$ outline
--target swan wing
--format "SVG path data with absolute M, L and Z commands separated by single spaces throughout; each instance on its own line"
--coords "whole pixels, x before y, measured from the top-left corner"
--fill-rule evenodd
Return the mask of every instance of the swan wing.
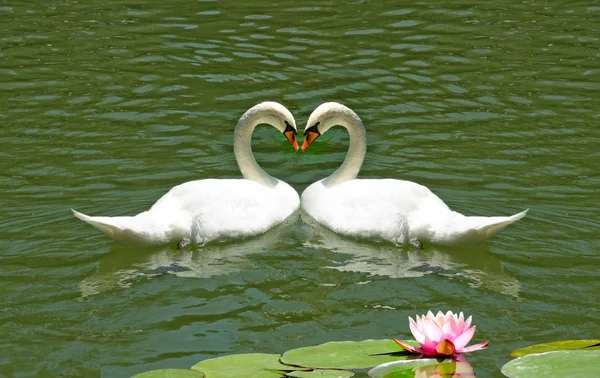
M 207 179 L 187 182 L 173 188 L 159 199 L 150 209 L 135 216 L 89 216 L 73 210 L 75 216 L 106 234 L 109 238 L 125 244 L 140 245 L 157 245 L 179 241 L 184 238 L 192 238 L 194 242 L 203 243 L 217 239 L 238 238 L 257 234 L 265 231 L 284 220 L 299 207 L 299 196 L 287 183 L 280 182 L 273 188 L 245 179 Z
M 308 214 L 320 222 L 337 232 L 348 235 L 367 238 L 378 238 L 399 243 L 407 243 L 410 237 L 409 220 L 415 213 L 423 210 L 443 212 L 449 211 L 448 207 L 434 194 L 424 186 L 408 181 L 386 179 L 382 180 L 357 179 L 347 181 L 329 188 L 318 182 L 310 186 L 302 195 L 302 206 Z
M 161 214 L 168 215 L 176 212 L 188 220 L 190 225 L 190 236 L 194 242 L 202 244 L 218 238 L 238 238 L 261 233 L 281 222 L 299 208 L 299 196 L 288 184 L 280 181 L 273 189 L 250 180 L 240 179 L 209 179 L 189 182 L 175 187 L 155 204 L 149 212 L 156 216 Z

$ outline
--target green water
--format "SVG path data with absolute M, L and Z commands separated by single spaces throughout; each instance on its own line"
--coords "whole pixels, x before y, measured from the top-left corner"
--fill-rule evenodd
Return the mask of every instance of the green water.
M 7 1 L 0 4 L 0 209 L 0 298 L 1 375 L 9 377 L 125 377 L 155 368 L 186 368 L 203 359 L 240 352 L 275 352 L 334 340 L 409 337 L 407 317 L 433 310 L 454 310 L 472 314 L 478 329 L 473 342 L 492 340 L 489 348 L 468 357 L 479 377 L 501 377 L 499 369 L 516 347 L 555 340 L 598 337 L 600 312 L 599 258 L 600 110 L 600 6 L 595 2 L 525 2 L 510 0 L 476 2 L 325 2 L 321 1 L 235 2 L 115 0 L 46 2 Z M 356 110 L 368 128 L 369 146 L 362 177 L 411 179 L 429 187 L 456 210 L 469 215 L 508 215 L 529 208 L 530 213 L 479 249 L 429 249 L 419 252 L 342 238 L 296 219 L 256 239 L 214 245 L 181 254 L 172 247 L 154 250 L 120 247 L 71 215 L 70 207 L 94 215 L 132 215 L 144 210 L 170 188 L 184 181 L 214 177 L 240 177 L 232 152 L 232 131 L 237 118 L 249 107 L 265 99 L 285 103 L 302 129 L 312 109 L 324 101 L 340 101 Z M 290 183 L 299 191 L 333 171 L 343 159 L 349 141 L 343 130 L 332 130 L 305 153 L 295 153 L 273 128 L 257 128 L 253 143 L 258 162 L 271 174 Z

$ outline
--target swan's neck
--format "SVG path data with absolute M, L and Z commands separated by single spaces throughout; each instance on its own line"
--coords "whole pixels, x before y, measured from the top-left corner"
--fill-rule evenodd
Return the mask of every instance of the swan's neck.
M 362 165 L 366 152 L 367 141 L 366 140 L 366 130 L 360 118 L 355 113 L 343 113 L 336 123 L 346 128 L 349 134 L 349 147 L 348 152 L 342 164 L 333 174 L 326 178 L 322 182 L 325 187 L 332 187 L 339 184 L 356 178 Z
M 239 120 L 234 133 L 234 140 L 233 144 L 235 157 L 240 170 L 244 178 L 248 180 L 254 181 L 269 187 L 275 187 L 279 181 L 265 172 L 257 163 L 252 152 L 251 145 L 251 138 L 255 127 L 259 124 L 265 123 L 275 124 L 267 117 L 258 112 L 244 114 Z

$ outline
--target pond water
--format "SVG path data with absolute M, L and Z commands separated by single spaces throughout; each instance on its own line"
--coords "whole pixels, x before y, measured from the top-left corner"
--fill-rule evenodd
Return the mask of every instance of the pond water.
M 157 368 L 187 368 L 206 358 L 244 352 L 274 353 L 328 341 L 410 337 L 407 318 L 431 310 L 451 310 L 473 315 L 477 330 L 474 341 L 492 340 L 488 349 L 468 357 L 479 377 L 501 377 L 500 369 L 515 348 L 554 340 L 597 337 L 599 328 L 599 281 L 600 95 L 600 8 L 596 2 L 521 1 L 447 2 L 396 2 L 267 1 L 239 2 L 115 0 L 76 2 L 4 2 L 0 7 L 1 174 L 0 337 L 3 341 L 0 376 L 126 377 Z M 339 101 L 354 109 L 367 125 L 369 146 L 361 177 L 408 179 L 429 187 L 454 209 L 468 215 L 508 215 L 530 208 L 528 215 L 480 247 L 447 249 L 429 247 L 419 252 L 388 245 L 343 238 L 297 218 L 257 238 L 209 245 L 182 254 L 173 247 L 142 249 L 115 245 L 98 231 L 71 216 L 70 207 L 92 215 L 132 215 L 146 209 L 170 188 L 185 181 L 215 177 L 240 177 L 232 152 L 232 130 L 241 113 L 264 99 L 282 102 L 293 112 L 302 130 L 311 111 L 323 101 Z M 343 128 L 334 129 L 305 152 L 295 153 L 274 129 L 261 126 L 252 140 L 258 162 L 271 174 L 289 183 L 299 191 L 335 170 L 346 153 L 348 138 Z

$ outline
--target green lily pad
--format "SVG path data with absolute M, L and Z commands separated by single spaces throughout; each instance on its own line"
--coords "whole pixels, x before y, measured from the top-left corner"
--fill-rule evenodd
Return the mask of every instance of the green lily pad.
M 448 364 L 454 361 L 447 359 L 440 363 L 437 359 L 417 359 L 415 360 L 403 360 L 386 363 L 377 366 L 368 371 L 368 375 L 373 378 L 414 378 L 417 370 L 424 367 L 434 366 L 442 364 Z
M 192 370 L 186 369 L 160 369 L 137 374 L 131 378 L 204 378 L 205 374 L 199 371 Z
M 512 357 L 519 357 L 530 354 L 562 350 L 577 350 L 581 349 L 590 350 L 600 350 L 600 340 L 596 339 L 591 339 L 589 340 L 567 340 L 534 345 L 514 350 L 511 354 Z
M 307 347 L 290 350 L 284 353 L 280 361 L 286 364 L 308 367 L 327 369 L 358 369 L 369 368 L 384 363 L 399 360 L 407 359 L 411 355 L 403 351 L 393 340 L 387 339 L 383 340 L 366 340 L 357 342 L 353 341 L 331 342 L 311 347 Z
M 546 378 L 550 377 L 557 378 L 590 378 L 598 375 L 598 371 L 600 364 L 600 350 L 566 350 L 564 351 L 555 351 L 539 354 L 530 354 L 513 360 L 504 365 L 501 370 L 504 375 L 510 378 Z
M 249 353 L 247 354 L 239 354 L 204 360 L 192 366 L 192 369 L 204 372 L 208 378 L 234 378 L 245 377 L 278 378 L 283 377 L 286 371 L 294 371 L 299 369 L 298 367 L 285 365 L 279 362 L 280 354 Z
M 295 378 L 349 378 L 354 376 L 353 372 L 341 370 L 315 370 L 311 371 L 295 371 L 290 373 L 286 373 L 286 377 Z

